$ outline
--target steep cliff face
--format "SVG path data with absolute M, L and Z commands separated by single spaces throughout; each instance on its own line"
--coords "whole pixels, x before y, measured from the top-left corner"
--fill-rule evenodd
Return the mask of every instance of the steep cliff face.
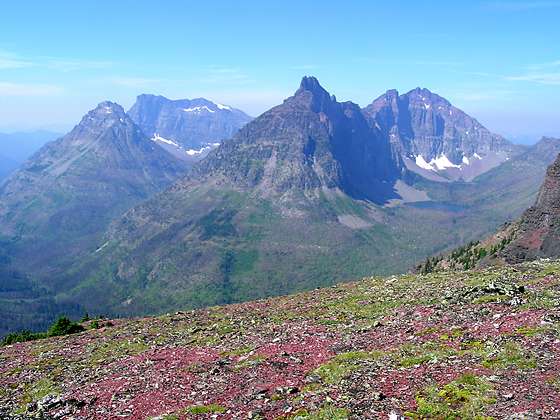
M 509 262 L 515 262 L 542 257 L 548 257 L 555 258 L 560 257 L 560 154 L 553 164 L 548 168 L 544 182 L 540 190 L 535 204 L 524 213 L 520 220 L 513 240 L 502 253 L 505 260 Z

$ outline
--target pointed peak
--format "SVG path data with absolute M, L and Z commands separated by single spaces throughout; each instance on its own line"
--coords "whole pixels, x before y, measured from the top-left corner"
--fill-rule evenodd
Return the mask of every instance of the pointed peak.
M 330 98 L 331 95 L 321 86 L 317 78 L 310 76 L 304 76 L 301 81 L 299 89 L 296 91 L 296 95 L 297 95 L 303 92 L 311 92 L 315 96 L 327 96 Z
M 299 89 L 295 93 L 294 97 L 309 96 L 311 99 L 311 106 L 316 111 L 323 110 L 327 106 L 331 106 L 328 104 L 336 103 L 336 98 L 333 94 L 332 96 L 321 86 L 316 78 L 312 76 L 303 76 Z
M 88 112 L 82 119 L 79 125 L 84 126 L 102 126 L 107 127 L 116 123 L 125 123 L 128 118 L 122 106 L 116 103 L 109 101 L 103 101 L 97 105 L 97 107 Z
M 309 91 L 324 90 L 320 84 L 317 78 L 313 76 L 304 76 L 301 81 L 299 90 L 305 90 Z
M 110 114 L 115 113 L 120 114 L 124 114 L 124 110 L 121 105 L 118 104 L 110 101 L 104 101 L 100 103 L 99 103 L 97 107 L 92 111 L 98 113 Z

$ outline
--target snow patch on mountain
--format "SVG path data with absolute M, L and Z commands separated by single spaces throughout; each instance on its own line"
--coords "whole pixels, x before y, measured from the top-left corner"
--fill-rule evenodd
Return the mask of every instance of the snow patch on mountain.
M 434 169 L 431 164 L 431 163 L 426 162 L 426 161 L 422 155 L 417 155 L 415 158 L 415 162 L 420 168 L 428 170 L 434 170 Z
M 201 154 L 212 149 L 212 146 L 205 146 L 200 149 L 197 150 L 193 149 L 186 150 L 186 154 L 190 156 L 200 155 Z
M 188 108 L 184 108 L 183 111 L 185 112 L 200 113 L 205 112 L 214 113 L 215 111 L 210 109 L 208 106 L 204 105 L 205 106 L 197 106 Z
M 171 145 L 175 146 L 176 147 L 181 147 L 177 143 L 173 141 L 162 137 L 158 134 L 156 132 L 152 138 L 152 140 L 157 142 L 158 141 Z
M 461 170 L 465 167 L 471 165 L 472 163 L 471 159 L 467 156 L 462 156 L 462 164 L 455 164 L 449 160 L 449 158 L 444 154 L 442 154 L 437 157 L 432 159 L 428 162 L 426 160 L 422 155 L 415 156 L 415 162 L 417 166 L 423 169 L 437 172 L 452 168 L 456 168 Z M 482 161 L 482 157 L 475 153 L 472 157 Z
M 433 159 L 430 163 L 434 165 L 439 170 L 443 170 L 454 167 L 455 168 L 460 168 L 460 165 L 453 164 L 447 157 L 447 156 L 443 154 L 434 159 Z

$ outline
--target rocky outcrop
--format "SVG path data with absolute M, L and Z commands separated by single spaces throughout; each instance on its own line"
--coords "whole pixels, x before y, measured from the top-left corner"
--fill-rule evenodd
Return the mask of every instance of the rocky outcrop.
M 560 257 L 560 154 L 554 163 L 548 168 L 544 182 L 534 205 L 525 212 L 518 223 L 518 228 L 515 234 L 515 238 L 502 253 L 505 260 L 509 262 L 515 262 L 542 257 Z

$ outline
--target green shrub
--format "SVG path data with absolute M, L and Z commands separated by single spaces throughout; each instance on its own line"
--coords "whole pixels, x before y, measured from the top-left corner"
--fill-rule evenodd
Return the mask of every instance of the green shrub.
M 47 337 L 61 336 L 81 332 L 85 330 L 83 326 L 70 320 L 69 318 L 62 316 L 52 325 L 47 332 L 40 332 L 36 333 L 26 330 L 9 334 L 2 339 L 1 345 L 5 346 L 19 342 L 23 342 L 46 338 Z
M 63 316 L 58 319 L 49 329 L 47 335 L 51 337 L 54 336 L 59 336 L 71 334 L 84 331 L 84 327 L 79 324 L 73 322 L 68 318 Z
M 19 342 L 23 342 L 30 341 L 46 337 L 47 335 L 44 333 L 34 333 L 28 330 L 24 330 L 19 332 L 11 333 L 4 337 L 1 343 L 3 346 L 13 344 Z

